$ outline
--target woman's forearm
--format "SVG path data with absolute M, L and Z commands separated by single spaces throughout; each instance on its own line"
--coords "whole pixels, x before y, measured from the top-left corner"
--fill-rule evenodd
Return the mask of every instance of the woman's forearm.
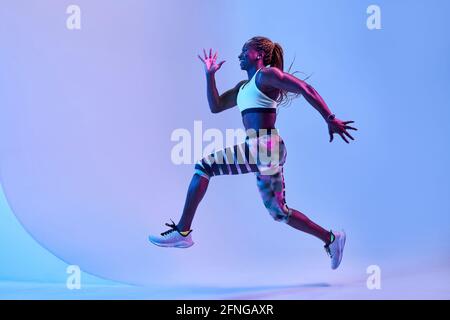
M 207 86 L 207 97 L 211 112 L 215 113 L 217 110 L 220 104 L 220 98 L 216 85 L 215 78 L 215 74 L 213 73 L 208 73 L 206 74 Z
M 315 89 L 304 81 L 303 80 L 301 85 L 302 89 L 301 92 L 310 105 L 312 105 L 322 116 L 325 120 L 329 117 L 328 116 L 332 114 L 332 113 L 323 99 Z

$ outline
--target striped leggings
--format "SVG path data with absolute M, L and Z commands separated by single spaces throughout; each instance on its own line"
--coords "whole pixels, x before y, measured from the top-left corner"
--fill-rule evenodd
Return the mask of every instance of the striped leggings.
M 272 129 L 269 133 L 263 132 L 248 133 L 244 142 L 233 146 L 224 148 L 214 152 L 199 160 L 195 165 L 195 173 L 209 180 L 211 177 L 221 175 L 231 175 L 244 174 L 252 172 L 256 175 L 257 186 L 265 207 L 275 221 L 287 223 L 293 211 L 287 206 L 285 198 L 285 185 L 283 171 L 283 167 L 288 153 L 283 140 L 276 129 Z

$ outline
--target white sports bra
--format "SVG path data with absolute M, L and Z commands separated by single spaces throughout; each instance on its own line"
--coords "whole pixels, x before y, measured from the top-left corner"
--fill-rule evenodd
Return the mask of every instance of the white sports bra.
M 276 113 L 278 103 L 267 96 L 267 95 L 260 91 L 256 85 L 256 77 L 257 73 L 262 69 L 260 67 L 255 73 L 251 79 L 246 83 L 242 85 L 239 89 L 237 97 L 237 105 L 242 115 L 243 115 L 249 112 L 265 112 Z

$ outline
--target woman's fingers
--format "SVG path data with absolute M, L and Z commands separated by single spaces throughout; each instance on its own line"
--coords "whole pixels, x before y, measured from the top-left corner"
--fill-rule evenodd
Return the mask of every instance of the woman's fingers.
M 218 64 L 218 68 L 219 68 L 223 65 L 222 64 L 226 62 L 224 59 L 223 61 L 222 61 Z
M 218 54 L 217 50 L 213 56 L 212 52 L 212 48 L 209 49 L 209 55 L 205 49 L 203 49 L 204 58 L 201 60 L 204 61 L 208 59 L 213 59 L 213 60 L 217 59 Z
M 354 123 L 354 121 L 344 121 L 343 123 L 346 125 L 352 123 Z
M 198 57 L 204 64 L 205 62 L 203 58 L 202 60 L 202 58 L 199 54 Z
M 344 133 L 339 132 L 339 134 L 343 140 L 347 143 L 349 143 L 349 142 L 345 137 L 343 134 Z
M 209 59 L 217 59 L 218 52 L 216 51 L 213 56 L 213 53 L 212 48 L 209 48 L 209 53 L 206 52 L 205 48 L 203 48 L 203 52 L 204 60 Z
M 346 131 L 342 132 L 352 140 L 356 140 Z
M 348 144 L 349 144 L 349 139 L 348 141 L 347 137 L 352 140 L 355 140 L 353 136 L 345 130 L 348 129 L 357 130 L 357 129 L 350 126 L 342 126 L 341 124 L 348 123 L 352 123 L 355 121 L 347 121 L 345 122 L 340 122 L 342 123 L 339 125 L 335 126 L 331 126 L 329 127 L 330 143 L 333 139 L 333 133 L 338 133 L 344 141 Z

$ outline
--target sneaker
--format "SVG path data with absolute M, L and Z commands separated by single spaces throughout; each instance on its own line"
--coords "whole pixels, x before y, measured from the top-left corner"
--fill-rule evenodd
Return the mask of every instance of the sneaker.
M 331 233 L 335 236 L 334 237 L 333 241 L 327 245 L 324 246 L 325 249 L 327 253 L 331 259 L 331 268 L 334 270 L 338 268 L 341 262 L 343 256 L 343 252 L 346 240 L 346 235 L 344 231 L 342 230 L 341 232 Z
M 177 227 L 175 223 L 171 219 L 172 224 L 165 223 L 165 225 L 172 228 L 160 234 L 155 236 L 151 235 L 149 237 L 149 241 L 157 246 L 166 247 L 187 248 L 193 245 L 194 243 L 192 240 L 191 234 L 192 230 L 181 232 Z

